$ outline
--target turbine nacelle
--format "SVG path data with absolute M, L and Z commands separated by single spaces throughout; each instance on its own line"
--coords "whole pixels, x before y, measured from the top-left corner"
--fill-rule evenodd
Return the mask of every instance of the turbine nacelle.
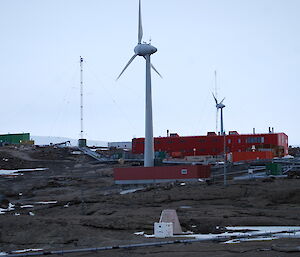
M 225 104 L 224 106 L 223 102 L 225 99 L 224 97 L 219 103 L 218 101 L 214 94 L 212 93 L 214 99 L 216 104 L 216 108 L 219 109 L 221 109 L 225 107 Z
M 150 44 L 143 43 L 139 43 L 134 49 L 135 54 L 140 56 L 144 56 L 154 54 L 156 51 L 157 53 L 157 48 L 153 46 Z
M 216 105 L 216 108 L 221 109 L 225 107 L 225 105 L 221 103 L 220 103 Z

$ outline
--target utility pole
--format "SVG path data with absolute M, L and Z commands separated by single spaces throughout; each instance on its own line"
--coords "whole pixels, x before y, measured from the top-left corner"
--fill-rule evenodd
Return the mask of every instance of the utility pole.
M 81 125 L 80 138 L 83 139 L 83 59 L 80 55 L 80 113 Z
M 226 168 L 227 163 L 226 148 L 226 135 L 224 131 L 221 133 L 223 133 L 224 145 L 223 144 L 224 148 L 223 151 L 224 149 L 224 185 L 226 188 L 227 184 L 227 166 Z

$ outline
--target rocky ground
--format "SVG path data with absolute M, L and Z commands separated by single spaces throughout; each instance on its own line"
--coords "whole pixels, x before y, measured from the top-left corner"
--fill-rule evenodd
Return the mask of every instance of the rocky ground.
M 176 183 L 145 187 L 133 193 L 120 194 L 121 191 L 128 189 L 114 184 L 113 177 L 113 167 L 120 167 L 119 164 L 110 165 L 98 163 L 86 156 L 73 154 L 70 148 L 0 148 L 0 169 L 41 168 L 49 168 L 43 171 L 23 172 L 23 176 L 7 177 L 0 176 L 0 208 L 7 208 L 10 203 L 14 204 L 13 210 L 0 214 L 0 253 L 19 249 L 40 248 L 47 250 L 57 250 L 151 242 L 159 240 L 135 235 L 134 232 L 143 231 L 147 234 L 153 234 L 153 223 L 158 221 L 162 210 L 167 209 L 176 209 L 183 230 L 198 233 L 222 233 L 225 226 L 300 226 L 300 179 L 272 179 L 234 182 L 230 180 L 226 189 L 220 181 L 209 185 L 205 183 Z M 147 247 L 125 250 L 111 250 L 106 252 L 73 254 L 73 256 L 139 256 L 143 254 L 150 256 L 299 256 L 300 252 L 279 252 L 275 245 L 300 246 L 300 239 L 279 239 L 281 240 L 244 242 L 239 244 L 226 244 L 209 242 L 201 243 L 169 245 L 158 247 Z

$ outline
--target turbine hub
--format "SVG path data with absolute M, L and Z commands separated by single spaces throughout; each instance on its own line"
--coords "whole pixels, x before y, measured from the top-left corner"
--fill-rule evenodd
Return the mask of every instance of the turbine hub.
M 225 106 L 226 105 L 220 103 L 215 106 L 219 109 L 221 109 L 225 107 Z
M 137 55 L 142 56 L 150 55 L 156 52 L 157 50 L 157 48 L 149 44 L 143 43 L 139 44 L 134 48 L 134 51 Z

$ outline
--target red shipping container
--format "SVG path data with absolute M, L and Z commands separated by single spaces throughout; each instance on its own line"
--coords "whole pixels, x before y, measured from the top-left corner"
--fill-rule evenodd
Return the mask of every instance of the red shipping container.
M 258 160 L 262 160 L 273 159 L 273 153 L 270 151 L 255 151 L 253 152 L 233 152 L 232 155 L 232 161 L 235 162 L 243 161 Z
M 190 181 L 197 180 L 200 178 L 210 178 L 210 165 L 180 165 L 178 166 L 168 166 L 146 167 L 140 167 L 118 168 L 114 168 L 114 179 L 116 184 L 136 184 L 153 183 L 157 183 L 175 181 Z

